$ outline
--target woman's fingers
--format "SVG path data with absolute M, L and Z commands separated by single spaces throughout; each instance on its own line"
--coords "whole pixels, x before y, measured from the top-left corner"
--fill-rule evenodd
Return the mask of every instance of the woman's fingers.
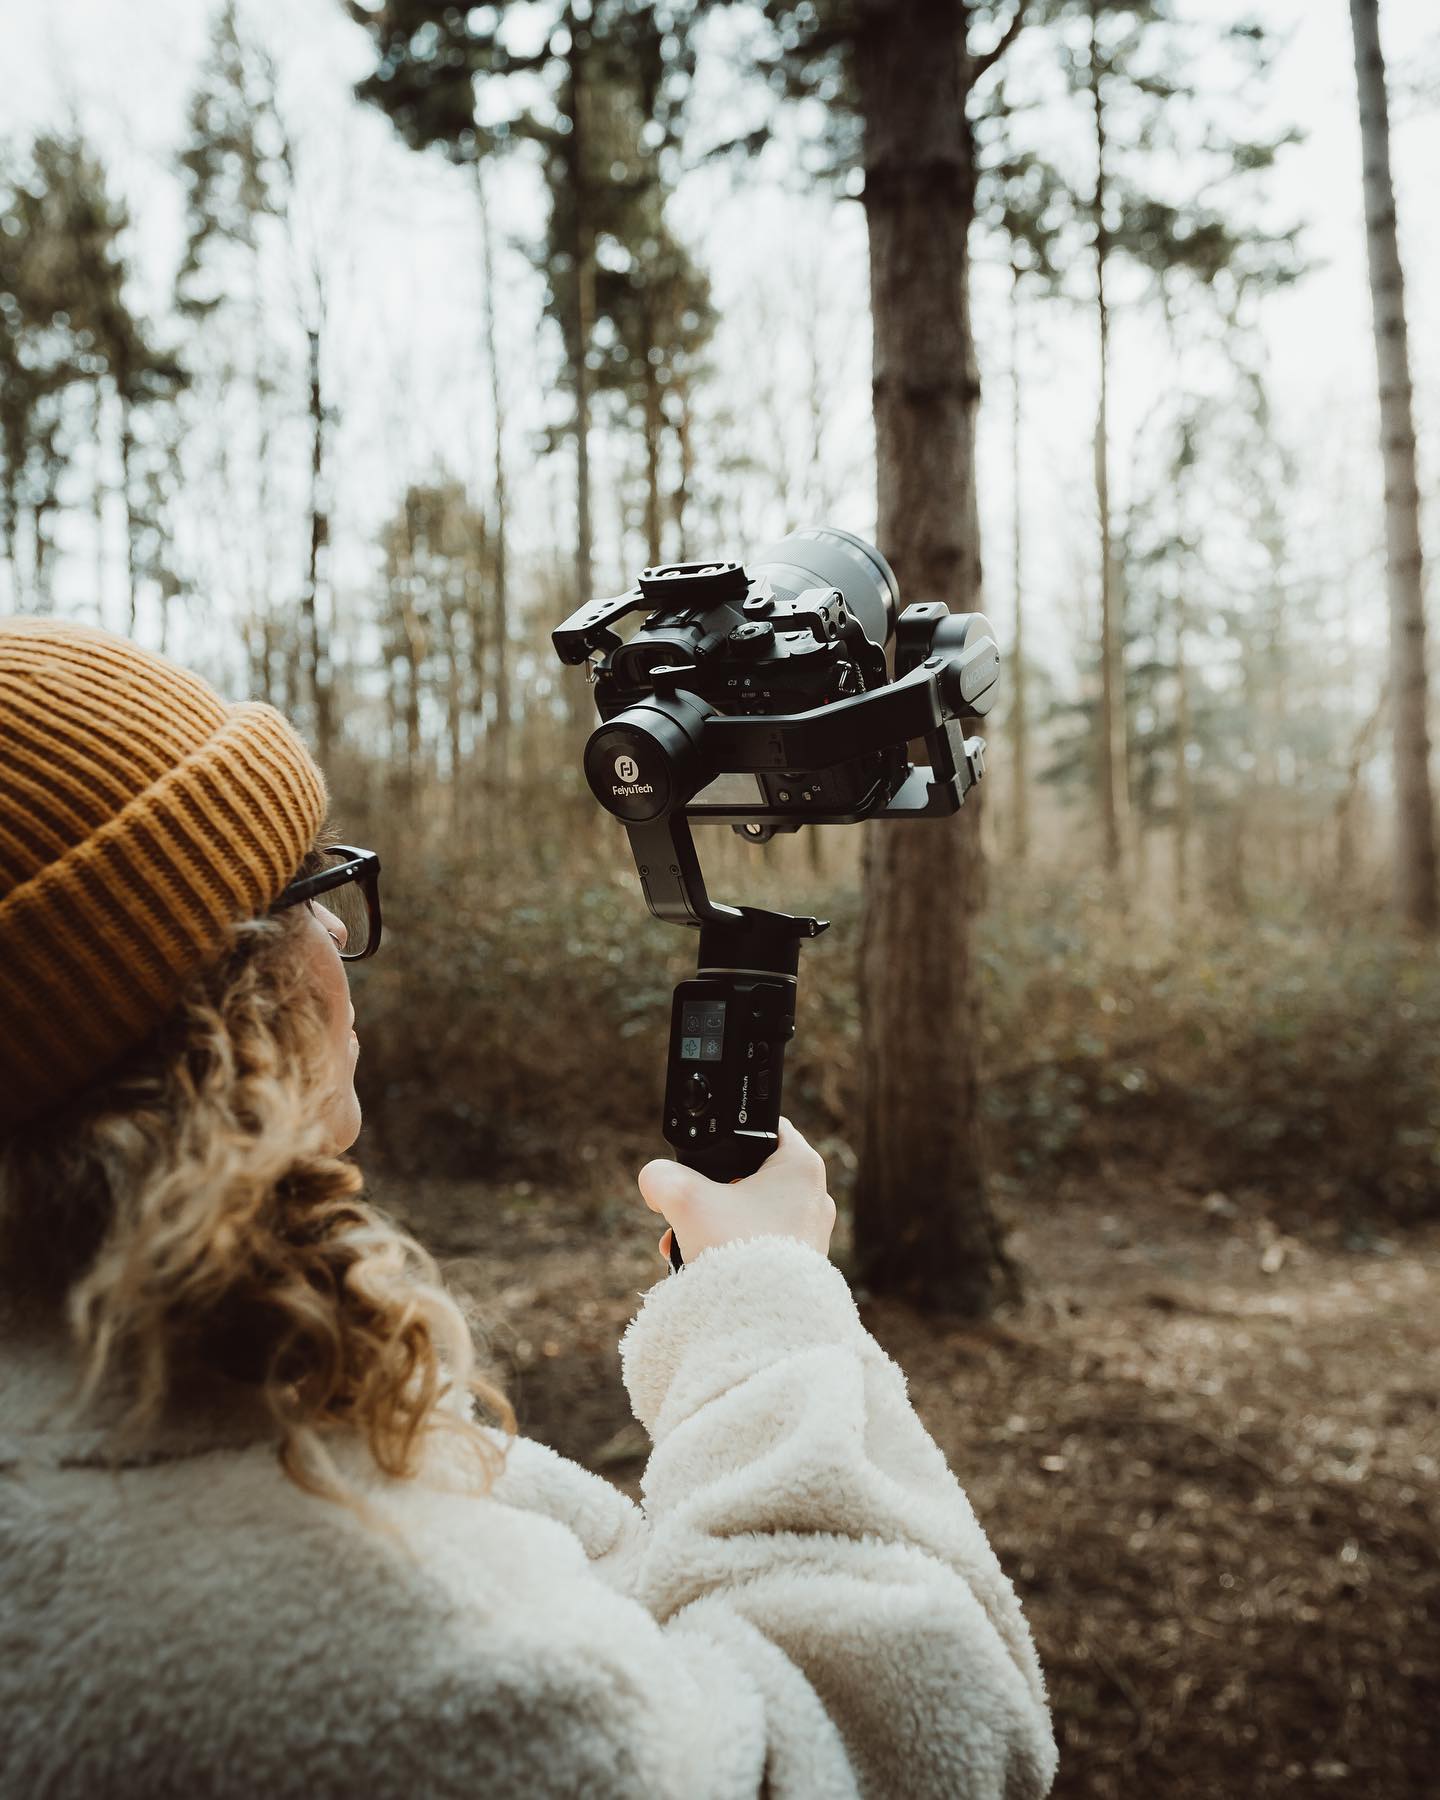
M 660 1238 L 660 1254 L 667 1257 L 676 1237 L 683 1239 L 687 1263 L 708 1248 L 753 1237 L 772 1235 L 795 1237 L 826 1254 L 835 1220 L 835 1207 L 828 1193 L 823 1160 L 787 1117 L 780 1122 L 776 1149 L 756 1173 L 721 1184 L 682 1164 L 657 1158 L 639 1171 L 638 1184 L 646 1205 L 675 1228 Z

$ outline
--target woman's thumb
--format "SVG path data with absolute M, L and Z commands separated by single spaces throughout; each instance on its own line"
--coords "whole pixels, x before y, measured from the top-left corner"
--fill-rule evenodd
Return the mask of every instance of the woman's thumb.
M 668 1216 L 672 1209 L 681 1208 L 700 1198 L 711 1185 L 705 1177 L 677 1162 L 665 1159 L 656 1159 L 645 1165 L 639 1172 L 638 1181 L 642 1195 L 651 1210 Z

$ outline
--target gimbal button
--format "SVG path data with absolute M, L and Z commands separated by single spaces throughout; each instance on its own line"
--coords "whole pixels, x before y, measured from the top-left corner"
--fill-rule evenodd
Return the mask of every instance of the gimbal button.
M 702 1113 L 707 1109 L 711 1096 L 710 1085 L 704 1076 L 697 1071 L 687 1076 L 683 1085 L 683 1103 L 687 1111 L 693 1115 Z
M 763 657 L 773 650 L 775 639 L 774 625 L 765 619 L 753 619 L 736 626 L 731 632 L 728 640 L 735 654 L 755 658 Z

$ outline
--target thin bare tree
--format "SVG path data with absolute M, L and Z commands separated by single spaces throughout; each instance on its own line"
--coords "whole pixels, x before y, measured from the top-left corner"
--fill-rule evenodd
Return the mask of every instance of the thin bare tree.
M 1404 920 L 1411 929 L 1432 935 L 1439 921 L 1433 799 L 1430 777 L 1420 501 L 1402 268 L 1398 249 L 1385 70 L 1378 29 L 1378 0 L 1351 0 L 1363 166 L 1363 187 L 1378 380 L 1390 622 L 1390 684 L 1396 807 L 1395 900 Z

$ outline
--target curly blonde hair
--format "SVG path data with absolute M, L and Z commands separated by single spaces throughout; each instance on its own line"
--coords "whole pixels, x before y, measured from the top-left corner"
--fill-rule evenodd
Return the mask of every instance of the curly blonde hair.
M 482 1488 L 490 1487 L 504 1462 L 504 1439 L 474 1421 L 468 1393 L 512 1436 L 517 1422 L 501 1388 L 478 1372 L 470 1324 L 426 1251 L 362 1197 L 362 1172 L 324 1143 L 322 1077 L 327 1022 L 300 955 L 301 909 L 236 925 L 226 956 L 197 975 L 157 1036 L 63 1109 L 0 1139 L 0 1280 L 65 1313 L 79 1357 L 81 1402 L 116 1377 L 128 1396 L 117 1435 L 144 1437 L 181 1379 L 209 1371 L 251 1384 L 261 1393 L 278 1432 L 280 1465 L 299 1487 L 354 1502 L 324 1443 L 332 1434 L 359 1432 L 379 1470 L 397 1479 L 416 1476 L 436 1432 L 459 1437 Z

